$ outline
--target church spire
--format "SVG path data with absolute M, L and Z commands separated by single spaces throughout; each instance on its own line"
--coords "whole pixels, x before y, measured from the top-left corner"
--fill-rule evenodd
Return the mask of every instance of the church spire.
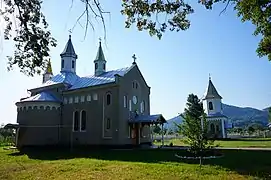
M 44 83 L 52 78 L 53 76 L 52 68 L 50 59 L 49 59 L 45 72 L 43 75 L 43 79 L 42 83 Z
M 101 42 L 101 38 L 99 38 L 99 44 L 98 51 L 96 57 L 94 61 L 95 67 L 95 76 L 98 76 L 106 71 L 106 62 L 104 54 L 102 49 Z
M 75 73 L 76 71 L 76 60 L 78 57 L 76 53 L 75 52 L 71 39 L 71 35 L 69 35 L 69 39 L 62 53 L 60 54 L 61 58 L 61 72 L 71 72 Z
M 222 99 L 222 98 L 217 91 L 211 80 L 211 77 L 209 73 L 209 81 L 207 89 L 204 95 L 203 101 L 205 99 Z

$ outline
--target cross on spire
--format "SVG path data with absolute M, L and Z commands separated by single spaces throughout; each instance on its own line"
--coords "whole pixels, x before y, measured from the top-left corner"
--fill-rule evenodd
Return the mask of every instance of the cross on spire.
M 68 30 L 69 34 L 69 38 L 71 39 L 72 30 L 70 29 Z
M 136 64 L 135 60 L 136 62 L 136 58 L 137 59 L 135 54 L 134 53 L 132 57 L 134 61 L 133 60 L 133 64 Z
M 209 80 L 211 80 L 211 74 L 209 72 Z

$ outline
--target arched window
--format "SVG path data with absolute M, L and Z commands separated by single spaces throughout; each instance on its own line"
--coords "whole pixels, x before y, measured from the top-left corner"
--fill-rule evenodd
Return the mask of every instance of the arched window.
M 111 104 L 111 94 L 107 94 L 106 97 L 106 104 L 109 105 Z
M 77 111 L 74 112 L 73 121 L 73 131 L 78 131 L 79 129 L 79 112 Z
M 209 110 L 213 110 L 213 103 L 211 102 L 209 102 Z
M 214 134 L 215 132 L 215 127 L 213 123 L 210 125 L 211 133 Z
M 81 124 L 80 122 L 81 125 L 80 130 L 82 131 L 86 131 L 86 118 L 87 120 L 86 116 L 86 112 L 87 111 L 83 110 L 81 112 Z
M 128 107 L 127 106 L 127 96 L 124 96 L 124 108 Z
M 145 102 L 143 100 L 141 103 L 141 112 L 142 114 L 145 110 Z
M 95 70 L 98 69 L 98 63 L 95 63 Z
M 106 65 L 104 63 L 103 66 L 103 70 L 105 70 Z
M 110 129 L 111 127 L 111 122 L 110 118 L 107 118 L 106 121 L 106 129 Z
M 61 67 L 64 68 L 64 60 L 62 59 L 61 63 Z
M 72 68 L 75 68 L 75 61 L 73 59 L 72 64 Z

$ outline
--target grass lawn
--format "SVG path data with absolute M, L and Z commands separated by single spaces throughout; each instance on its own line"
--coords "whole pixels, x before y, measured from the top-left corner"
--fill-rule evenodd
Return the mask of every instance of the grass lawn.
M 270 152 L 264 151 L 222 150 L 225 156 L 219 159 L 205 160 L 201 170 L 197 161 L 189 160 L 180 160 L 173 156 L 177 151 L 180 155 L 185 151 L 177 150 L 156 149 L 142 150 L 75 150 L 72 153 L 67 150 L 50 150 L 46 149 L 40 150 L 29 150 L 23 153 L 16 150 L 4 150 L 0 147 L 0 179 L 6 180 L 13 179 L 19 180 L 22 179 L 64 179 L 74 179 L 78 180 L 85 179 L 97 179 L 101 180 L 116 179 L 120 180 L 125 179 L 149 180 L 154 179 L 167 179 L 171 180 L 180 179 L 202 179 L 206 180 L 211 179 L 215 180 L 232 179 L 270 179 L 271 167 L 271 159 Z
M 216 146 L 217 144 L 221 146 L 219 147 L 235 147 L 239 148 L 241 147 L 266 148 L 271 148 L 271 138 L 245 138 L 241 139 L 223 140 L 221 140 L 215 141 Z M 180 139 L 174 139 L 166 141 L 165 142 L 166 146 L 172 142 L 174 146 L 175 145 L 186 146 L 186 144 Z M 161 145 L 161 142 L 158 142 L 154 144 Z

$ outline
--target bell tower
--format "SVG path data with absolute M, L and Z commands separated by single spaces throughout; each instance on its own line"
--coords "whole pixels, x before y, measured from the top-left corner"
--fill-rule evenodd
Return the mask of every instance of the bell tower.
M 61 72 L 69 72 L 76 73 L 76 61 L 78 57 L 76 53 L 75 52 L 71 39 L 71 35 L 69 35 L 69 39 L 62 53 L 60 54 L 61 58 Z
M 98 76 L 105 72 L 106 72 L 106 62 L 104 54 L 102 49 L 101 42 L 101 38 L 99 38 L 99 46 L 98 51 L 96 57 L 94 61 L 95 69 L 95 76 Z
M 51 65 L 50 58 L 49 61 L 47 65 L 45 73 L 43 74 L 43 78 L 42 83 L 44 83 L 49 80 L 53 77 L 53 74 Z
M 204 95 L 203 102 L 203 106 L 205 110 L 207 115 L 213 114 L 222 113 L 222 101 L 221 103 L 222 98 L 217 91 L 215 87 L 212 82 L 210 75 L 209 77 L 209 81 L 208 86 Z

